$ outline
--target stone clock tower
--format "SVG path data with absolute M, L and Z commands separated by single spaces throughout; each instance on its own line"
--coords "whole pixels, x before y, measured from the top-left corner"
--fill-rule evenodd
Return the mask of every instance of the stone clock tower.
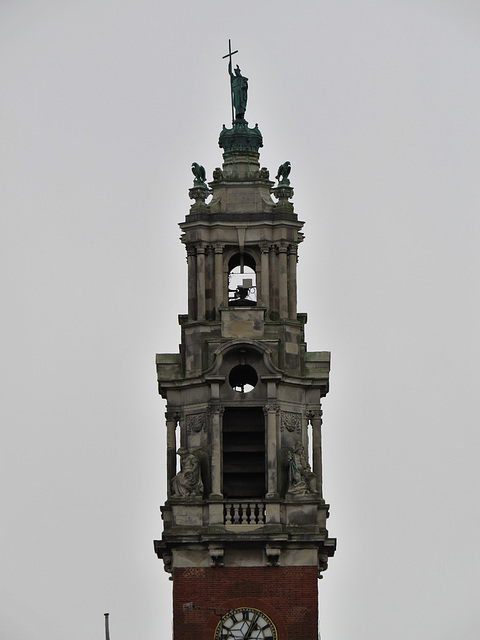
M 218 143 L 223 150 L 223 167 L 215 169 L 207 186 L 204 167 L 193 163 L 194 184 L 189 193 L 194 203 L 180 226 L 188 264 L 188 314 L 180 315 L 181 341 L 179 353 L 156 355 L 159 391 L 166 402 L 168 498 L 161 510 L 165 529 L 161 540 L 155 541 L 155 550 L 173 581 L 173 640 L 255 639 L 284 640 L 318 640 L 318 580 L 335 550 L 335 539 L 329 537 L 326 527 L 329 507 L 322 492 L 321 399 L 328 391 L 330 352 L 307 352 L 304 334 L 307 315 L 297 312 L 297 259 L 303 224 L 294 211 L 288 161 L 280 167 L 274 183 L 259 162 L 259 149 L 264 144 L 258 127 L 249 127 L 245 119 L 248 80 L 230 65 L 233 120 L 232 128 L 223 127 Z

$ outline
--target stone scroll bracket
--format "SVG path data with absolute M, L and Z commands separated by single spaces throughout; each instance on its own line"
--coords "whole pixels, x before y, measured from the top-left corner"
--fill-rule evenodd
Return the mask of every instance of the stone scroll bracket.
M 267 566 L 279 566 L 279 561 L 281 553 L 281 548 L 277 546 L 273 546 L 267 543 L 265 549 L 267 560 Z
M 211 544 L 208 549 L 211 560 L 211 568 L 218 567 L 224 567 L 224 550 L 223 546 L 215 545 Z
M 323 578 L 322 572 L 326 571 L 328 567 L 328 555 L 319 553 L 318 558 L 318 578 L 321 579 Z

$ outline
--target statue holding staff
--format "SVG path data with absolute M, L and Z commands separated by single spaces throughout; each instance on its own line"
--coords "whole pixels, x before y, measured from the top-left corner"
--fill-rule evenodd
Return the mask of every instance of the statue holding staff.
M 237 50 L 233 52 L 231 50 L 231 42 L 229 39 L 229 53 L 222 58 L 229 58 L 228 71 L 230 76 L 232 108 L 232 120 L 244 120 L 244 115 L 246 110 L 248 87 L 248 78 L 241 75 L 241 71 L 238 65 L 237 65 L 233 73 L 232 68 L 232 56 L 239 51 Z

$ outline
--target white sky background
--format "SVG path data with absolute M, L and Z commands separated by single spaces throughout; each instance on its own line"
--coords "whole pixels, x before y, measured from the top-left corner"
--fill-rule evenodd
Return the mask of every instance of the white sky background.
M 296 212 L 306 224 L 299 265 L 299 310 L 308 312 L 307 339 L 310 350 L 332 350 L 331 391 L 324 404 L 324 479 L 326 498 L 331 504 L 330 534 L 338 537 L 338 552 L 320 584 L 321 640 L 425 640 L 477 640 L 480 617 L 478 359 L 480 355 L 478 277 L 480 262 L 480 6 L 476 0 L 321 0 L 298 2 L 157 2 L 144 0 L 0 1 L 0 181 L 2 301 L 2 395 L 1 420 L 0 637 L 10 640 L 103 639 L 103 612 L 110 611 L 112 640 L 169 638 L 171 625 L 170 584 L 151 542 L 162 530 L 158 507 L 165 499 L 164 407 L 156 392 L 154 352 L 176 351 L 180 337 L 176 314 L 186 312 L 186 263 L 177 225 L 188 211 L 192 160 L 205 165 L 208 178 L 221 162 L 218 134 L 231 115 L 225 55 L 229 36 L 250 89 L 246 119 L 259 125 L 265 140 L 260 162 L 274 175 L 280 162 L 291 160 Z

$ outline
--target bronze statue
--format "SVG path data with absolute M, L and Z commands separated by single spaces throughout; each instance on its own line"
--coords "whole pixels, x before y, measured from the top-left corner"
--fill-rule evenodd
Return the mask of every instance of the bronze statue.
M 288 186 L 291 184 L 288 178 L 291 170 L 291 164 L 288 160 L 279 166 L 275 179 L 279 181 L 278 182 L 279 185 Z
M 229 58 L 228 72 L 230 76 L 232 108 L 232 121 L 244 120 L 244 115 L 246 110 L 248 87 L 248 78 L 241 75 L 241 71 L 238 65 L 236 67 L 234 72 L 232 72 L 232 56 L 239 50 L 231 51 L 231 42 L 229 39 L 229 53 L 222 58 Z
M 235 112 L 235 119 L 240 120 L 244 119 L 244 115 L 246 110 L 248 86 L 248 78 L 241 75 L 241 71 L 238 64 L 235 69 L 235 73 L 232 73 L 232 65 L 230 60 L 228 69 L 229 71 L 231 81 L 232 101 Z
M 205 168 L 197 163 L 193 162 L 191 167 L 194 178 L 194 186 L 205 186 L 206 175 Z

